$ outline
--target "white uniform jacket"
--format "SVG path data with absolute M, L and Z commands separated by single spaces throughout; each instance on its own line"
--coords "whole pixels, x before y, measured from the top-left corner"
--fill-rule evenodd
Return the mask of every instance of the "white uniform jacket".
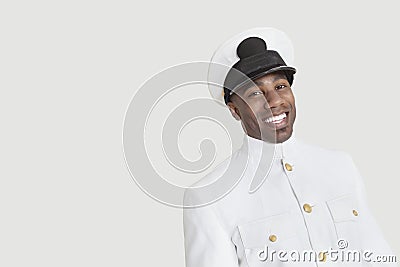
M 216 267 L 295 266 L 383 266 L 375 256 L 394 255 L 389 247 L 371 214 L 368 208 L 362 180 L 350 156 L 344 153 L 305 144 L 293 136 L 283 143 L 278 145 L 269 174 L 259 189 L 255 193 L 249 194 L 249 185 L 255 173 L 256 165 L 253 157 L 257 154 L 257 149 L 263 141 L 246 136 L 247 140 L 241 148 L 232 155 L 231 160 L 241 160 L 243 154 L 249 154 L 249 163 L 243 177 L 234 189 L 222 199 L 204 207 L 184 209 L 184 230 L 186 267 Z M 201 180 L 199 184 L 212 182 L 224 169 L 229 161 L 225 161 L 208 175 Z M 352 250 L 360 251 L 360 264 L 355 255 L 353 260 L 341 254 Z M 301 259 L 306 251 L 317 254 L 318 258 Z M 186 194 L 186 203 L 199 196 Z M 339 251 L 333 254 L 326 254 L 329 249 Z M 278 256 L 279 250 L 288 252 Z M 389 266 L 398 266 L 393 263 Z

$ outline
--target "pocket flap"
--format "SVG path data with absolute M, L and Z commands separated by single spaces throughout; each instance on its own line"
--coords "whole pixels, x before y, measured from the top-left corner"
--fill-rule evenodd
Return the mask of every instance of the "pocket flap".
M 243 225 L 238 226 L 238 228 L 243 244 L 245 248 L 256 248 L 263 247 L 267 244 L 275 243 L 279 243 L 284 240 L 294 237 L 296 234 L 295 227 L 296 223 L 290 213 L 282 214 L 271 216 L 247 223 Z
M 327 204 L 331 214 L 334 221 L 334 222 L 355 221 L 357 220 L 358 214 L 358 208 L 357 201 L 353 194 L 349 194 L 332 200 L 327 201 Z

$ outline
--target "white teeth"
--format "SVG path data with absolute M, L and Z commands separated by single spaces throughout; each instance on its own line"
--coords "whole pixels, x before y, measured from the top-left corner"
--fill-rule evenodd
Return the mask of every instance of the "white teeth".
M 283 114 L 278 114 L 280 115 L 270 117 L 265 120 L 266 123 L 271 123 L 271 122 L 275 123 L 279 123 L 280 122 L 285 118 L 286 118 L 286 113 L 281 113 Z

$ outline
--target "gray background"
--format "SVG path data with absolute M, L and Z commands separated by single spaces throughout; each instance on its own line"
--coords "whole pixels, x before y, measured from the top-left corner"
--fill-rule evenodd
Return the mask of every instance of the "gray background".
M 183 266 L 184 260 L 181 210 L 164 206 L 146 196 L 133 182 L 125 166 L 122 150 L 122 126 L 125 111 L 134 93 L 145 80 L 166 67 L 184 62 L 209 59 L 218 45 L 236 33 L 252 27 L 269 26 L 284 30 L 292 40 L 295 48 L 295 65 L 299 69 L 294 87 L 298 108 L 296 136 L 310 143 L 350 152 L 366 182 L 370 205 L 387 239 L 398 255 L 400 251 L 398 204 L 399 198 L 398 151 L 399 147 L 398 106 L 398 68 L 400 53 L 398 4 L 394 1 L 261 1 L 254 2 L 210 1 L 185 2 L 169 1 L 150 2 L 116 1 L 3 1 L 0 5 L 0 89 L 1 128 L 0 209 L 0 266 Z

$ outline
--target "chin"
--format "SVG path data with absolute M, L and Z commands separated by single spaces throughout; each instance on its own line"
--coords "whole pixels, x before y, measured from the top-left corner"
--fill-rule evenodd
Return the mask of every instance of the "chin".
M 279 130 L 279 131 L 271 133 L 272 132 L 270 132 L 263 134 L 262 138 L 258 138 L 265 141 L 273 143 L 280 143 L 284 142 L 289 139 L 292 135 L 293 130 L 292 129 L 291 127 L 287 127 L 287 128 Z
M 277 143 L 281 143 L 287 141 L 292 135 L 292 133 L 293 131 L 291 127 L 289 128 L 291 129 L 287 129 L 287 130 L 283 132 L 277 133 L 276 137 L 276 141 Z

